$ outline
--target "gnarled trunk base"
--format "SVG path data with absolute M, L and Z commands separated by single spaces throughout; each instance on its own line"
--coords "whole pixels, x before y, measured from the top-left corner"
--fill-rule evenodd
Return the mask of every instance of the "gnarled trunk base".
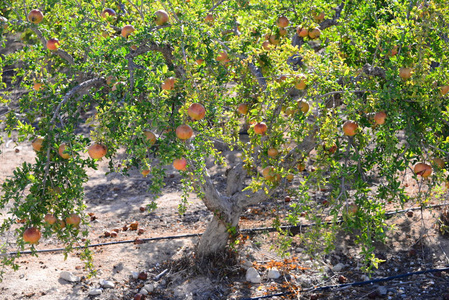
M 207 256 L 211 254 L 215 254 L 225 251 L 230 235 L 228 228 L 237 226 L 240 215 L 239 213 L 238 215 L 234 216 L 232 222 L 226 226 L 226 223 L 219 219 L 219 217 L 215 215 L 208 225 L 199 242 L 196 250 L 199 257 Z

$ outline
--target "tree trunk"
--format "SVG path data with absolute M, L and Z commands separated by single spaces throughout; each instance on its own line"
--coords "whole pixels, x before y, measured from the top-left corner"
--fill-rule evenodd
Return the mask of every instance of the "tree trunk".
M 226 248 L 230 235 L 229 228 L 234 227 L 237 231 L 238 222 L 240 217 L 240 213 L 236 213 L 232 216 L 233 220 L 229 223 L 227 223 L 222 220 L 216 215 L 214 215 L 212 220 L 210 221 L 197 246 L 196 250 L 199 257 L 209 256 L 207 255 L 222 253 Z

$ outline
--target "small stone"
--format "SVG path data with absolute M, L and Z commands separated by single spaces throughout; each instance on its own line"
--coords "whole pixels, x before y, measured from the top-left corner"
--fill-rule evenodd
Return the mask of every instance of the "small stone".
M 147 291 L 149 292 L 153 292 L 154 290 L 154 285 L 150 284 L 145 284 L 143 288 Z
M 147 294 L 148 296 L 148 292 L 145 288 L 141 288 L 139 292 L 141 294 L 146 296 Z
M 382 296 L 387 295 L 388 291 L 386 287 L 384 286 L 379 286 L 377 289 L 378 293 Z
M 362 275 L 361 278 L 362 281 L 369 281 L 370 280 L 369 276 L 365 275 Z
M 114 288 L 115 286 L 115 284 L 111 281 L 101 279 L 99 283 L 100 283 L 100 285 L 104 288 Z
M 80 277 L 74 275 L 70 272 L 64 271 L 60 273 L 60 278 L 69 282 L 78 282 L 80 281 Z
M 267 276 L 270 279 L 278 279 L 281 275 L 279 271 L 275 268 L 273 268 L 269 270 Z
M 337 263 L 339 264 L 333 266 L 332 270 L 335 272 L 339 272 L 342 271 L 345 266 L 345 265 L 341 263 Z
M 133 279 L 137 279 L 139 275 L 139 272 L 131 272 L 131 274 L 133 278 Z
M 246 281 L 248 281 L 252 283 L 259 283 L 261 282 L 261 278 L 257 270 L 253 267 L 250 268 L 249 267 L 246 273 Z
M 243 260 L 242 267 L 245 268 L 247 271 L 247 269 L 252 267 L 253 265 L 249 260 L 245 260 L 244 262 Z
M 102 289 L 100 288 L 94 288 L 90 290 L 88 294 L 92 296 L 96 295 L 100 295 L 102 293 Z

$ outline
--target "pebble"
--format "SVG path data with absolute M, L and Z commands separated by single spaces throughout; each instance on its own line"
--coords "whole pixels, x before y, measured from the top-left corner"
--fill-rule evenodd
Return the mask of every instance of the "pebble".
M 269 270 L 267 276 L 270 279 L 278 279 L 281 275 L 279 271 L 275 268 L 273 268 Z
M 101 279 L 99 283 L 100 283 L 100 285 L 104 288 L 114 288 L 115 286 L 115 284 L 111 281 Z
M 145 284 L 143 288 L 147 291 L 149 292 L 153 292 L 154 290 L 154 285 L 150 284 Z
M 249 267 L 246 273 L 246 281 L 248 281 L 252 283 L 259 283 L 261 282 L 261 278 L 257 270 L 253 267 L 250 268 Z
M 337 263 L 339 264 L 334 265 L 332 269 L 334 272 L 338 272 L 342 271 L 345 266 L 345 265 L 341 263 Z
M 140 272 L 131 272 L 131 274 L 133 278 L 134 279 L 138 279 L 139 273 Z
M 252 267 L 253 266 L 252 262 L 248 261 L 250 260 L 247 260 L 243 261 L 242 267 L 247 270 L 247 269 Z
M 369 281 L 370 280 L 369 276 L 368 276 L 364 274 L 364 275 L 361 276 L 361 280 L 364 281 Z
M 80 277 L 74 275 L 70 272 L 66 271 L 64 271 L 60 273 L 60 278 L 69 282 L 78 282 L 80 281 Z
M 88 294 L 92 296 L 96 295 L 100 295 L 102 293 L 102 289 L 100 288 L 94 288 L 90 290 Z
M 148 292 L 145 288 L 141 288 L 139 292 L 141 294 L 146 296 L 147 294 L 148 296 Z
M 377 289 L 380 295 L 382 296 L 387 295 L 388 291 L 386 287 L 384 286 L 379 286 Z

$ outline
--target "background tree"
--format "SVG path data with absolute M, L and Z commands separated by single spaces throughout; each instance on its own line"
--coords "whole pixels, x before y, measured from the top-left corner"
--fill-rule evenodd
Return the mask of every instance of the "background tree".
M 20 34 L 26 46 L 3 57 L 1 67 L 18 64 L 13 82 L 21 91 L 17 109 L 10 94 L 4 91 L 2 101 L 9 111 L 2 115 L 5 132 L 18 131 L 20 141 L 34 141 L 36 161 L 18 166 L 13 177 L 3 182 L 0 209 L 11 201 L 15 204 L 0 229 L 3 233 L 15 227 L 20 248 L 55 233 L 69 248 L 79 237 L 78 223 L 67 217 L 83 216 L 83 183 L 87 181 L 86 168 L 96 168 L 97 160 L 105 154 L 111 171 L 126 174 L 132 168 L 139 168 L 152 182 L 150 192 L 160 194 L 167 165 L 174 163 L 183 176 L 184 196 L 180 203 L 180 212 L 185 212 L 188 192 L 195 191 L 214 215 L 197 247 L 198 256 L 203 256 L 224 250 L 245 208 L 271 199 L 275 192 L 285 190 L 296 199 L 286 220 L 295 226 L 302 216 L 318 225 L 304 236 L 305 247 L 312 252 L 332 249 L 338 218 L 343 215 L 345 228 L 355 231 L 369 265 L 376 263 L 371 243 L 385 237 L 385 208 L 388 203 L 403 204 L 409 200 L 401 183 L 402 174 L 417 164 L 414 177 L 423 185 L 420 201 L 424 205 L 432 189 L 445 178 L 445 161 L 448 151 L 447 129 L 448 121 L 448 5 L 442 1 L 244 1 L 117 1 L 7 1 L 7 8 L 2 9 L 2 40 L 12 34 Z M 225 148 L 242 151 L 242 161 L 228 167 L 226 189 L 220 190 L 209 175 L 204 159 L 212 156 L 216 164 L 227 164 L 220 150 Z M 93 130 L 86 135 L 78 128 L 89 125 Z M 12 264 L 15 258 L 3 257 L 3 263 Z M 25 221 L 18 229 L 15 225 L 17 219 Z M 96 114 L 88 119 L 85 113 L 92 110 Z M 68 225 L 61 229 L 63 219 Z M 329 215 L 332 223 L 324 222 Z

